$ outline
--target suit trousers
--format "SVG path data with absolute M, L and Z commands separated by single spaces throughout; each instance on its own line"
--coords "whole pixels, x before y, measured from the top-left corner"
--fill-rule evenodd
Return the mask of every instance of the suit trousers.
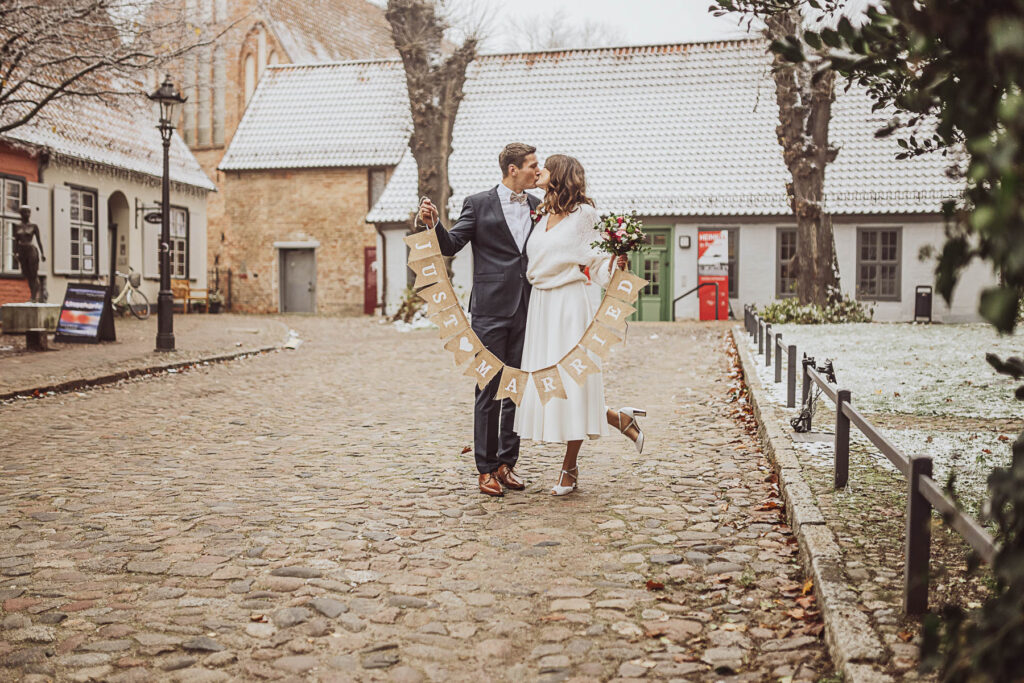
M 519 455 L 520 439 L 513 429 L 516 407 L 513 401 L 506 398 L 499 402 L 494 400 L 500 380 L 500 373 L 482 390 L 476 388 L 474 414 L 474 449 L 476 465 L 479 473 L 493 472 L 502 464 L 514 467 Z M 524 291 L 519 305 L 512 317 L 499 317 L 474 314 L 472 318 L 472 328 L 486 348 L 504 364 L 518 368 L 521 363 L 524 344 L 527 315 L 527 295 Z

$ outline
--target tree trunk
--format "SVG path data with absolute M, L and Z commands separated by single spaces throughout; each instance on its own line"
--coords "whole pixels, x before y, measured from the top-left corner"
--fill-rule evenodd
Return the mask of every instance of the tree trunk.
M 797 292 L 800 303 L 824 306 L 841 298 L 838 267 L 831 216 L 824 209 L 825 169 L 838 152 L 830 146 L 828 136 L 832 104 L 835 98 L 835 72 L 831 70 L 815 75 L 808 63 L 792 64 L 775 55 L 773 74 L 780 119 L 777 134 L 784 160 L 793 180 L 787 184 L 787 192 L 797 224 L 797 255 L 796 262 Z M 780 41 L 787 36 L 800 34 L 802 19 L 797 9 L 769 16 L 766 21 L 769 36 Z
M 385 15 L 391 26 L 395 44 L 404 64 L 413 127 L 409 146 L 418 166 L 418 192 L 420 197 L 429 197 L 439 210 L 442 223 L 448 224 L 447 207 L 452 191 L 449 181 L 448 162 L 451 153 L 452 133 L 458 109 L 462 99 L 467 66 L 476 56 L 477 40 L 471 37 L 453 51 L 444 41 L 445 23 L 437 14 L 433 0 L 388 0 Z

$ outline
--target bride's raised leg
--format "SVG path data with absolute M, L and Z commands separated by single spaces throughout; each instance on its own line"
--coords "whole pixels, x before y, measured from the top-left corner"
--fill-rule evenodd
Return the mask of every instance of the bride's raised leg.
M 632 441 L 636 441 L 639 434 L 639 430 L 636 424 L 618 411 L 608 408 L 606 412 L 607 423 L 612 427 L 619 431 Z

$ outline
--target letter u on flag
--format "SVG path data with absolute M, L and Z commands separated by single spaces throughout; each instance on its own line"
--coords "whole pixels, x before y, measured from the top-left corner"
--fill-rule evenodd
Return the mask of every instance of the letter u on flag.
M 408 259 L 409 263 L 426 258 L 441 256 L 439 245 L 435 231 L 427 229 L 404 237 L 403 240 L 407 245 L 410 251 Z
M 409 266 L 416 274 L 416 279 L 414 285 L 414 289 L 419 289 L 447 279 L 447 271 L 442 257 L 432 257 L 425 259 L 419 260 L 409 264 Z
M 520 405 L 526 389 L 529 377 L 529 373 L 509 366 L 504 366 L 495 397 L 495 400 L 501 400 L 507 397 L 514 402 L 516 406 Z
M 464 374 L 476 379 L 478 387 L 482 390 L 501 370 L 504 366 L 496 356 L 484 347 L 472 360 Z
M 606 291 L 606 295 L 627 303 L 632 304 L 636 302 L 640 293 L 649 282 L 627 271 L 617 269 Z
M 547 368 L 531 373 L 534 385 L 538 393 L 541 403 L 544 405 L 554 398 L 566 399 L 566 394 L 565 389 L 557 366 L 552 366 Z

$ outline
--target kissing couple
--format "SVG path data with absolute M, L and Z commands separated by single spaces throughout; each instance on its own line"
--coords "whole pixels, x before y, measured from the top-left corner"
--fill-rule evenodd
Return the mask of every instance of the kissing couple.
M 498 158 L 503 178 L 497 186 L 465 199 L 460 217 L 450 230 L 439 224 L 437 208 L 426 197 L 418 208 L 421 221 L 434 230 L 443 255 L 453 256 L 469 243 L 472 247 L 474 271 L 469 310 L 472 328 L 484 346 L 503 363 L 530 372 L 555 365 L 578 344 L 597 311 L 587 292 L 588 279 L 585 268 L 596 283 L 607 288 L 615 269 L 628 269 L 627 256 L 613 257 L 591 246 L 599 218 L 592 199 L 587 196 L 584 169 L 577 159 L 564 155 L 550 155 L 541 169 L 534 146 L 513 142 L 505 146 Z M 474 410 L 474 449 L 480 492 L 490 496 L 504 496 L 504 489 L 523 490 L 526 482 L 515 473 L 521 439 L 567 444 L 560 475 L 551 492 L 558 497 L 576 491 L 579 473 L 577 459 L 583 441 L 608 435 L 609 424 L 634 442 L 638 452 L 642 452 L 644 437 L 636 418 L 647 413 L 636 408 L 609 409 L 605 404 L 602 374 L 589 374 L 583 386 L 563 379 L 566 398 L 542 403 L 536 391 L 525 391 L 519 410 L 510 398 L 494 401 L 500 377 L 496 377 L 482 390 L 477 387 Z M 535 188 L 545 191 L 543 201 L 525 192 Z M 591 358 L 599 368 L 601 359 Z

